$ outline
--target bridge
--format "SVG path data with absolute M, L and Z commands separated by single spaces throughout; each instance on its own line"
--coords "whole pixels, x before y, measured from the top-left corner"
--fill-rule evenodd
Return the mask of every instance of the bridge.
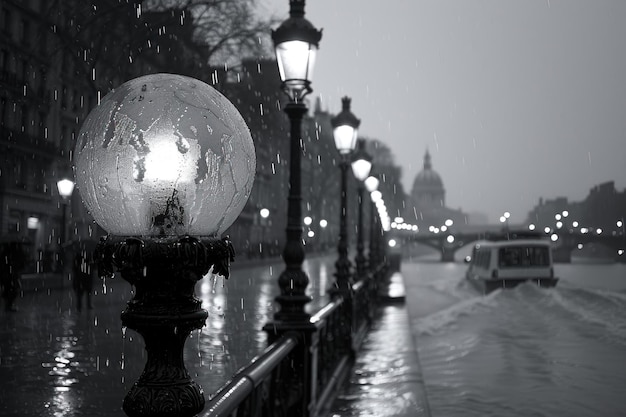
M 614 232 L 604 233 L 583 228 L 578 230 L 550 230 L 548 233 L 519 228 L 511 228 L 489 225 L 467 226 L 461 228 L 450 228 L 444 231 L 435 231 L 417 232 L 400 228 L 395 229 L 390 233 L 391 237 L 399 241 L 403 246 L 422 245 L 434 249 L 440 253 L 442 262 L 451 262 L 455 261 L 455 255 L 458 250 L 477 241 L 486 240 L 508 240 L 525 238 L 538 239 L 550 239 L 553 243 L 553 255 L 555 262 L 571 263 L 572 251 L 580 249 L 590 244 L 601 245 L 612 250 L 616 262 L 626 262 L 626 235 L 622 232 Z

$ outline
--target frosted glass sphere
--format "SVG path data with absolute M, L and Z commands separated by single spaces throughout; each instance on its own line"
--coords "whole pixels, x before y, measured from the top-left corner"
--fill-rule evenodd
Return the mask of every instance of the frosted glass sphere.
M 196 79 L 172 74 L 153 74 L 130 80 L 105 96 L 98 107 L 91 111 L 81 128 L 75 150 L 75 170 L 76 182 L 86 206 L 98 224 L 110 233 L 116 235 L 170 236 L 183 235 L 210 236 L 219 235 L 233 223 L 243 208 L 251 192 L 256 164 L 255 150 L 249 129 L 238 111 L 230 101 L 212 87 Z

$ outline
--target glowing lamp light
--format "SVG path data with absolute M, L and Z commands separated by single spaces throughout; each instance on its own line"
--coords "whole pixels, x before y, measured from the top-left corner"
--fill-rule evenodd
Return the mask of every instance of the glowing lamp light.
M 371 193 L 370 195 L 372 202 L 376 203 L 382 199 L 382 194 L 380 191 L 376 190 L 372 192 Z
M 304 224 L 308 226 L 312 224 L 312 218 L 309 216 L 305 216 L 303 220 Z
M 358 181 L 364 181 L 369 175 L 372 165 L 372 159 L 370 155 L 366 152 L 364 148 L 365 142 L 361 140 L 358 147 L 357 151 L 354 153 L 353 158 L 351 165 L 353 173 L 355 177 Z
M 256 163 L 255 149 L 247 126 L 237 109 L 219 92 L 205 83 L 188 77 L 171 74 L 152 74 L 128 81 L 105 96 L 100 105 L 89 114 L 80 131 L 75 151 L 76 181 L 86 206 L 98 224 L 111 234 L 139 236 L 215 236 L 224 232 L 235 220 L 245 205 L 252 187 Z
M 448 243 L 453 243 L 455 239 L 453 235 L 448 235 L 446 239 Z
M 534 224 L 530 224 L 528 227 L 530 231 L 531 229 L 531 231 L 535 230 L 535 226 Z
M 446 225 L 444 226 L 451 227 L 454 223 L 452 219 L 447 219 L 444 224 Z
M 557 241 L 559 237 L 558 236 L 557 234 L 553 233 L 550 237 L 550 238 L 553 242 Z
M 390 239 L 388 242 L 388 246 L 393 248 L 394 247 L 397 245 L 397 241 L 394 239 Z
M 327 220 L 323 219 L 321 219 L 319 223 L 320 227 L 325 228 L 326 228 L 328 224 Z
M 65 199 L 69 198 L 72 194 L 74 189 L 75 183 L 69 179 L 65 178 L 58 181 L 57 184 L 59 195 Z
M 379 185 L 379 181 L 377 177 L 373 176 L 369 176 L 369 177 L 365 179 L 365 186 L 368 192 L 372 192 L 377 190 Z
M 268 218 L 270 214 L 270 213 L 269 209 L 265 208 L 262 208 L 259 213 L 262 218 Z

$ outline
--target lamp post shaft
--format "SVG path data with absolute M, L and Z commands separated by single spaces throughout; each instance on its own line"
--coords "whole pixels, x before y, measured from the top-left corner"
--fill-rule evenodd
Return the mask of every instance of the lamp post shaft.
M 60 241 L 61 245 L 65 244 L 66 240 L 66 232 L 67 212 L 68 202 L 64 199 L 62 203 L 62 215 L 60 231 Z
M 350 289 L 351 285 L 351 264 L 348 255 L 348 241 L 347 218 L 347 176 L 349 165 L 346 157 L 342 157 L 342 161 L 340 162 L 341 176 L 341 198 L 340 221 L 340 230 L 338 248 L 339 257 L 335 264 L 336 268 L 335 276 L 336 278 L 336 286 L 339 291 L 344 291 Z
M 377 254 L 376 240 L 379 233 L 379 228 L 378 217 L 375 212 L 375 203 L 371 202 L 370 205 L 370 226 L 369 251 L 369 264 L 371 269 L 376 268 L 378 263 Z
M 282 308 L 275 315 L 275 319 L 288 321 L 299 320 L 308 320 L 309 314 L 305 312 L 304 305 L 311 301 L 311 297 L 304 294 L 310 279 L 302 269 L 302 265 L 305 255 L 302 239 L 303 228 L 301 224 L 302 220 L 301 195 L 301 124 L 308 107 L 302 102 L 290 102 L 284 110 L 288 116 L 291 124 L 290 139 L 290 160 L 288 205 L 286 235 L 287 240 L 283 252 L 283 258 L 287 268 L 280 276 L 278 280 L 281 293 L 276 299 Z
M 357 241 L 357 248 L 356 263 L 357 275 L 356 279 L 358 280 L 362 279 L 366 269 L 366 259 L 364 255 L 364 248 L 363 225 L 363 197 L 364 189 L 362 185 L 359 185 L 358 190 L 358 218 Z

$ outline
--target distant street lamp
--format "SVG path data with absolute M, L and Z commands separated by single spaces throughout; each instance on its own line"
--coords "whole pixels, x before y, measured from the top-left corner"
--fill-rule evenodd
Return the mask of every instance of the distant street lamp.
M 256 161 L 254 146 L 248 128 L 236 108 L 217 90 L 193 78 L 170 74 L 153 74 L 131 80 L 109 93 L 84 121 L 75 148 L 76 180 L 85 204 L 97 223 L 110 234 L 97 245 L 95 256 L 101 276 L 111 275 L 116 269 L 134 288 L 134 295 L 121 315 L 122 325 L 141 333 L 146 346 L 147 359 L 144 371 L 124 399 L 123 408 L 128 416 L 195 416 L 204 408 L 203 390 L 190 376 L 184 365 L 183 350 L 186 339 L 193 330 L 204 326 L 207 315 L 194 291 L 195 284 L 212 269 L 215 274 L 229 277 L 229 264 L 235 258 L 229 238 L 218 238 L 234 221 L 245 205 L 252 188 Z
M 63 178 L 57 182 L 57 187 L 59 194 L 62 198 L 62 218 L 60 232 L 60 244 L 62 245 L 66 243 L 66 234 L 67 212 L 70 200 L 74 189 L 75 183 L 71 180 L 67 178 Z
M 282 308 L 274 316 L 275 320 L 294 321 L 308 320 L 310 316 L 305 310 L 305 306 L 312 298 L 304 293 L 310 280 L 302 268 L 305 255 L 302 239 L 301 176 L 301 163 L 302 143 L 301 126 L 302 120 L 308 109 L 302 99 L 313 90 L 310 87 L 318 45 L 322 34 L 304 16 L 304 0 L 290 0 L 290 17 L 281 24 L 272 34 L 279 71 L 282 82 L 281 87 L 290 100 L 284 109 L 290 120 L 290 161 L 286 240 L 282 256 L 287 267 L 278 280 L 281 293 L 276 299 Z
M 377 237 L 380 233 L 380 226 L 378 220 L 378 216 L 376 215 L 375 204 L 373 194 L 378 189 L 379 181 L 376 176 L 370 175 L 365 181 L 365 186 L 370 195 L 370 226 L 369 249 L 369 265 L 371 270 L 376 267 L 378 262 L 377 255 L 376 241 Z
M 335 274 L 337 289 L 340 291 L 345 291 L 350 289 L 352 280 L 351 271 L 351 263 L 348 257 L 347 207 L 347 175 L 350 155 L 356 146 L 357 134 L 360 121 L 350 110 L 351 99 L 345 96 L 342 100 L 342 111 L 331 119 L 335 144 L 340 155 L 341 185 L 341 195 L 340 232 L 338 246 L 338 251 L 339 257 L 335 264 L 336 268 Z
M 359 280 L 363 278 L 366 268 L 366 259 L 364 255 L 363 226 L 363 204 L 364 182 L 368 177 L 372 166 L 372 157 L 365 151 L 365 140 L 359 140 L 357 150 L 354 154 L 352 160 L 352 167 L 353 173 L 358 182 L 357 193 L 358 191 L 358 217 L 357 240 L 357 253 L 355 261 L 356 263 L 357 279 Z

